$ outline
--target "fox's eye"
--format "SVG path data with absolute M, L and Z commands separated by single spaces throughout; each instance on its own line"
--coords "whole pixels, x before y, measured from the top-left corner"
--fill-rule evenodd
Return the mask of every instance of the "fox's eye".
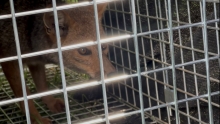
M 102 50 L 105 50 L 107 47 L 107 45 L 105 44 L 102 45 Z
M 90 55 L 91 53 L 92 52 L 88 49 L 84 47 L 83 48 L 79 48 L 78 51 L 81 55 Z

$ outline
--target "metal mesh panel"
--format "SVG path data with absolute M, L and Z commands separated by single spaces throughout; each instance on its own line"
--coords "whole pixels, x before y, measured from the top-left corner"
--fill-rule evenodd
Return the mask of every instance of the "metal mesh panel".
M 103 99 L 88 100 L 85 93 L 85 97 L 81 96 L 80 101 L 77 100 L 73 98 L 74 91 L 68 94 L 69 98 L 70 110 L 71 119 L 73 123 L 77 123 L 85 121 L 85 123 L 88 118 L 91 120 L 98 117 L 103 117 L 104 115 L 103 104 Z M 18 104 L 19 103 L 14 103 L 16 104 L 3 105 L 1 108 L 1 118 L 0 123 L 26 123 L 26 121 L 25 117 L 22 113 Z M 52 113 L 40 99 L 35 99 L 34 101 L 36 106 L 40 113 L 43 117 L 48 117 L 54 120 L 53 121 L 53 122 L 59 124 L 66 123 L 66 119 L 65 112 L 56 114 Z M 60 83 L 58 78 L 60 78 L 59 68 L 57 66 L 51 65 L 53 66 L 49 65 L 46 71 L 47 73 L 48 80 L 50 83 L 50 87 L 51 89 L 60 87 Z M 115 114 L 117 110 L 119 110 L 123 109 L 123 110 L 128 112 L 133 110 L 132 108 L 126 105 L 119 101 L 115 98 L 111 96 L 108 96 L 108 100 L 109 112 L 111 114 Z M 1 89 L 1 100 L 5 100 L 14 98 L 14 95 L 10 88 L 10 87 L 7 81 L 1 75 L 1 82 L 2 80 Z M 25 73 L 28 84 L 27 85 L 30 89 L 32 93 L 36 93 L 35 85 L 34 85 L 32 80 L 31 79 L 29 71 L 25 68 Z M 70 77 L 70 75 L 66 77 L 68 81 L 68 82 L 72 82 L 74 80 L 80 80 L 75 77 L 78 77 L 76 73 L 72 72 Z M 62 97 L 61 95 L 57 95 L 56 97 Z M 53 80 L 57 78 L 57 81 Z
M 168 5 L 167 1 L 158 1 L 144 0 L 142 1 L 136 1 L 136 10 L 139 50 L 140 65 L 142 77 L 142 84 L 144 107 L 150 110 L 146 113 L 148 117 L 153 115 L 152 120 L 155 120 L 159 123 L 176 123 L 175 110 L 175 106 L 170 106 L 161 108 L 156 106 L 164 105 L 164 103 L 173 102 L 175 98 L 173 94 L 175 90 L 174 89 L 171 66 L 172 60 L 171 56 L 174 56 L 176 70 L 175 75 L 176 79 L 177 95 L 178 100 L 184 100 L 186 101 L 178 104 L 178 116 L 181 123 L 206 123 L 211 122 L 208 117 L 209 113 L 208 103 L 208 99 L 206 98 L 197 99 L 196 96 L 207 94 L 206 67 L 204 60 L 205 57 L 204 46 L 203 33 L 203 29 L 201 25 L 196 23 L 201 23 L 203 17 L 202 2 L 196 1 L 171 1 L 172 21 L 173 37 L 170 37 L 170 32 L 164 30 L 169 30 L 169 20 Z M 219 25 L 214 20 L 219 18 L 218 8 L 219 3 L 207 1 L 206 6 L 207 14 L 207 21 L 214 21 L 214 23 L 207 24 L 208 54 L 210 58 L 209 64 L 210 72 L 210 87 L 213 94 L 212 99 L 212 105 L 214 113 L 219 113 L 219 94 L 219 65 L 219 33 L 218 35 Z M 130 9 L 131 3 L 125 1 L 117 4 L 111 4 L 107 13 L 105 22 L 107 30 L 111 35 L 132 33 L 132 21 L 130 13 Z M 127 41 L 123 41 L 111 44 L 113 47 L 111 51 L 112 57 L 118 69 L 130 74 L 136 72 L 135 58 L 135 54 L 133 39 L 128 39 Z M 136 107 L 140 108 L 137 79 L 136 77 L 123 83 L 117 84 L 113 84 L 109 91 L 111 93 L 115 95 Z M 174 51 L 172 52 L 170 48 L 170 38 L 172 38 L 174 43 Z M 218 122 L 218 117 L 214 115 L 212 118 L 216 124 Z M 152 106 L 154 111 L 150 111 Z M 195 25 L 190 26 L 191 22 Z M 191 98 L 191 100 L 185 100 Z
M 219 0 L 94 0 L 89 1 L 83 0 L 73 1 L 77 3 L 57 7 L 55 6 L 66 2 L 62 0 L 52 0 L 30 1 L 25 3 L 23 0 L 16 1 L 10 0 L 11 1 L 2 0 L 0 6 L 0 25 L 2 29 L 5 25 L 9 25 L 13 30 L 0 30 L 15 40 L 14 51 L 16 55 L 11 54 L 7 57 L 2 57 L 0 52 L 0 63 L 8 62 L 14 60 L 18 61 L 24 97 L 19 98 L 15 98 L 8 82 L 5 78 L 1 69 L 0 72 L 0 123 L 30 123 L 30 113 L 28 107 L 28 99 L 34 99 L 34 103 L 41 116 L 50 118 L 55 123 L 102 123 L 123 124 L 144 123 L 173 124 L 179 123 L 196 124 L 201 124 L 206 123 L 215 124 L 219 123 L 220 106 L 219 102 L 220 64 L 219 23 Z M 91 32 L 96 32 L 96 41 L 76 44 L 63 47 L 60 41 L 60 31 L 58 13 L 59 10 L 84 7 L 92 5 L 94 12 L 94 21 L 91 21 L 95 27 Z M 22 53 L 23 45 L 28 47 L 31 44 L 18 44 L 23 43 L 22 38 L 23 37 L 21 27 L 26 25 L 31 26 L 23 17 L 36 17 L 45 12 L 53 12 L 54 16 L 54 21 L 55 35 L 57 40 L 56 45 L 56 49 L 51 49 L 29 53 Z M 91 81 L 89 77 L 85 74 L 81 74 L 74 70 L 67 69 L 64 60 L 65 56 L 63 52 L 76 49 L 83 47 L 88 47 L 96 44 L 100 66 L 100 81 Z M 47 81 L 50 87 L 50 91 L 41 93 L 37 93 L 29 71 L 22 62 L 26 58 L 53 54 L 55 52 L 58 59 L 59 67 L 52 65 L 47 65 L 46 68 Z M 55 114 L 50 111 L 40 98 L 52 94 L 59 98 L 63 98 L 65 102 L 65 112 Z M 102 43 L 110 43 L 108 56 L 115 68 L 118 73 L 111 78 L 106 79 L 105 76 L 104 62 L 102 56 Z M 105 33 L 111 38 L 101 39 L 102 33 L 99 29 L 98 4 L 110 2 L 103 16 L 102 22 Z M 19 106 L 19 101 L 25 101 L 25 106 L 26 114 L 22 113 Z M 35 5 L 33 8 L 25 9 L 16 8 L 22 1 L 24 6 Z M 26 87 L 28 87 L 33 95 L 26 96 Z M 7 48 L 1 39 L 0 48 Z M 45 8 L 51 4 L 52 8 Z M 29 26 L 26 30 L 32 30 Z M 10 21 L 2 21 L 6 19 Z

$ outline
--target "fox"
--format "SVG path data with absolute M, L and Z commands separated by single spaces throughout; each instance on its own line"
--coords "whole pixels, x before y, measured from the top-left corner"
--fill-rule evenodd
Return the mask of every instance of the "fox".
M 50 49 L 57 48 L 57 43 L 54 16 L 53 12 L 46 12 L 46 13 L 31 15 L 30 16 L 16 17 L 17 26 L 20 46 L 21 54 L 25 54 Z M 57 11 L 58 17 L 60 35 L 61 47 L 65 46 L 88 42 L 89 41 L 97 41 L 94 8 L 92 5 L 62 10 Z M 87 73 L 92 79 L 100 79 L 100 67 L 97 44 L 91 46 L 83 47 L 62 52 L 64 67 L 75 71 Z M 59 65 L 59 60 L 58 53 L 51 53 L 38 56 L 23 58 L 22 63 L 28 67 L 36 87 L 37 92 L 44 92 L 48 90 L 48 85 L 46 80 L 45 65 L 50 63 Z M 17 56 L 14 32 L 11 19 L 1 19 L 0 22 L 0 59 L 13 56 Z M 23 97 L 20 73 L 18 60 L 11 61 L 0 62 L 4 74 L 9 83 L 12 90 L 16 97 Z M 56 113 L 63 112 L 65 107 L 64 101 L 60 98 L 56 98 L 51 95 L 41 98 L 51 112 Z M 39 122 L 43 124 L 49 124 L 53 121 L 48 118 L 43 118 L 37 110 L 32 100 L 28 100 L 31 123 L 35 124 Z M 102 54 L 105 78 L 110 74 L 115 72 L 115 68 L 108 58 L 108 44 L 102 44 Z M 97 4 L 100 35 L 101 39 L 107 37 L 102 26 L 101 21 L 107 5 L 107 3 Z M 10 9 L 3 9 L 9 7 L 9 4 L 6 4 L 1 7 L 0 15 L 10 13 Z M 22 0 L 15 1 L 15 11 L 24 11 L 23 8 L 16 5 L 23 5 L 17 2 L 22 1 Z M 25 113 L 25 107 L 23 101 L 19 103 L 22 113 Z M 27 95 L 30 95 L 30 91 L 26 87 Z M 23 0 L 26 3 L 22 6 L 28 6 L 27 1 Z

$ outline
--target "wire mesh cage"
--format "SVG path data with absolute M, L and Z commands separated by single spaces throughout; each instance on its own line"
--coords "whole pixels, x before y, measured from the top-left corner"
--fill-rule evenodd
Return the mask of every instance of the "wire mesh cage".
M 39 112 L 39 116 L 50 119 L 53 123 L 60 124 L 64 123 L 73 124 L 81 123 L 92 124 L 100 124 L 104 123 L 111 124 L 196 124 L 219 124 L 220 105 L 219 101 L 220 63 L 219 20 L 219 0 L 90 0 L 41 0 L 37 1 L 15 0 L 1 0 L 0 5 L 0 33 L 0 62 L 2 66 L 0 70 L 0 124 L 11 123 L 16 124 L 31 123 L 44 123 L 37 120 L 33 122 L 33 112 Z M 64 99 L 62 107 L 54 101 L 43 99 L 52 96 Z M 45 80 L 42 77 L 41 66 L 35 66 L 45 64 Z M 46 81 L 49 85 L 47 90 L 42 90 L 47 86 L 35 81 Z M 115 73 L 110 72 L 112 64 L 115 69 Z M 90 65 L 86 67 L 79 65 L 83 63 Z M 47 107 L 52 104 L 56 107 L 54 108 Z M 23 108 L 19 102 L 24 101 Z M 33 100 L 34 108 L 29 100 Z M 53 16 L 46 13 L 53 12 Z M 16 81 L 22 83 L 15 85 Z M 12 64 L 16 61 L 16 67 Z M 18 92 L 23 95 L 18 96 Z M 108 47 L 104 46 L 107 42 Z M 57 110 L 56 112 L 50 110 Z

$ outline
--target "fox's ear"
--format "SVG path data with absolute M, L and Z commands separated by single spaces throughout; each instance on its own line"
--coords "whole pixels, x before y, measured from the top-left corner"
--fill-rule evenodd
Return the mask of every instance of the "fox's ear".
M 98 11 L 98 16 L 100 20 L 103 16 L 103 12 L 104 13 L 106 9 L 107 3 L 102 3 L 104 4 L 99 4 L 97 5 Z
M 47 34 L 48 34 L 52 33 L 55 29 L 55 24 L 53 12 L 49 12 L 51 13 L 45 13 L 43 17 L 43 21 L 46 29 Z M 64 27 L 65 23 L 67 20 L 66 16 L 63 11 L 59 11 L 57 12 L 58 16 L 58 22 L 60 27 Z

